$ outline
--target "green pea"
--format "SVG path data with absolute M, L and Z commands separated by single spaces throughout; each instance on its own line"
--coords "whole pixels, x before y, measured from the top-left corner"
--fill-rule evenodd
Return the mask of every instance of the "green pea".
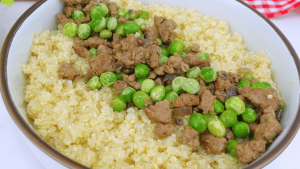
M 124 26 L 124 30 L 125 34 L 129 34 L 133 33 L 134 34 L 139 31 L 139 27 L 136 23 L 131 21 L 127 21 Z
M 107 19 L 107 29 L 111 31 L 113 31 L 117 29 L 118 25 L 118 20 L 116 18 L 112 17 L 111 17 Z
M 165 56 L 169 57 L 169 53 L 167 49 L 166 48 L 161 46 L 160 49 L 161 47 L 162 51 L 161 56 Z
M 206 53 L 202 52 L 199 53 L 200 58 L 204 60 L 208 60 L 208 55 Z
M 117 14 L 119 18 L 121 17 L 125 18 L 128 14 L 129 15 L 128 11 L 126 9 L 120 8 L 119 10 L 118 8 Z
M 122 37 L 124 37 L 126 35 L 124 31 L 124 28 L 125 24 L 122 24 L 118 25 L 118 26 L 115 32 L 115 33 Z
M 144 19 L 140 18 L 138 19 L 137 19 L 134 21 L 138 26 L 139 29 L 143 29 L 142 28 L 146 27 L 146 23 Z
M 100 81 L 100 78 L 98 76 L 94 76 L 90 79 L 89 80 L 87 83 L 87 85 L 89 88 L 90 86 L 92 90 L 97 89 L 99 89 L 102 85 Z
M 143 81 L 141 85 L 141 91 L 145 92 L 145 93 L 149 94 L 152 89 L 156 86 L 154 80 L 150 79 L 147 79 Z
M 129 19 L 132 20 L 136 19 L 137 17 L 134 11 L 132 10 L 129 14 Z
M 171 43 L 169 47 L 169 51 L 170 55 L 175 55 L 173 54 L 177 53 L 181 54 L 183 51 L 185 47 L 185 45 L 183 41 L 178 39 L 176 40 L 175 40 Z
M 254 109 L 255 107 L 255 106 L 252 102 L 248 101 L 250 102 L 247 102 L 245 106 L 246 108 L 250 108 Z
M 246 74 L 242 77 L 245 79 L 246 79 L 250 78 L 255 79 L 254 75 L 252 74 Z
M 75 10 L 72 14 L 72 19 L 75 20 L 81 20 L 84 16 L 85 18 L 85 14 L 81 11 L 79 10 Z
M 224 105 L 222 104 L 223 103 L 218 100 L 216 98 L 213 104 L 215 114 L 216 113 L 220 113 L 224 112 Z
M 189 121 L 190 126 L 199 132 L 202 132 L 207 128 L 208 122 L 204 115 L 199 113 L 194 113 L 190 116 Z
M 112 32 L 109 30 L 105 29 L 101 31 L 99 35 L 100 38 L 107 39 L 112 37 Z
M 200 71 L 201 71 L 199 67 L 194 67 L 190 69 L 189 69 L 186 74 L 186 77 L 190 78 L 194 78 L 195 79 L 199 78 Z
M 156 38 L 159 46 L 162 46 L 163 43 L 161 39 L 160 38 Z
M 269 84 L 271 83 L 265 82 L 261 82 L 267 87 L 273 87 Z
M 93 56 L 97 56 L 97 49 L 95 48 L 91 48 L 89 51 L 92 57 Z
M 182 83 L 188 78 L 181 76 L 176 77 L 174 80 L 173 78 L 172 85 L 172 90 L 179 94 L 184 92 L 184 90 L 182 88 Z
M 138 78 L 136 81 L 140 83 L 144 83 L 142 82 L 149 78 L 145 77 L 141 77 L 143 78 Z
M 140 35 L 140 37 L 145 38 L 145 37 L 142 31 L 140 30 L 138 30 L 138 32 Z
M 231 156 L 236 157 L 237 157 L 236 152 L 234 148 L 235 148 L 235 146 L 239 144 L 237 140 L 230 140 L 227 145 L 227 150 Z
M 217 115 L 213 115 L 210 113 L 208 113 L 204 115 L 207 120 L 208 124 L 211 120 L 215 119 L 218 119 L 218 116 Z
M 131 87 L 127 87 L 123 89 L 120 94 L 121 98 L 126 102 L 132 102 L 133 100 L 133 96 L 136 91 L 136 90 Z
M 165 87 L 160 85 L 155 87 L 151 90 L 150 94 L 150 98 L 154 101 L 157 102 L 161 101 L 165 98 L 166 92 L 165 88 L 163 88 Z
M 283 106 L 279 106 L 280 109 L 285 110 L 285 101 Z
M 78 34 L 79 38 L 83 39 L 87 39 L 89 36 L 91 32 L 91 29 L 89 25 L 87 24 L 81 24 L 80 26 L 79 24 L 78 30 Z
M 200 74 L 199 74 L 202 79 L 206 82 L 211 82 L 215 80 L 217 76 L 216 72 L 211 68 L 209 67 L 204 67 L 200 72 Z
M 73 37 L 76 36 L 76 35 L 78 31 L 78 26 L 74 23 L 68 23 L 64 26 L 63 30 L 64 34 L 69 37 Z
M 199 92 L 200 88 L 199 82 L 196 80 L 192 78 L 187 78 L 182 84 L 182 89 L 188 93 L 191 94 L 195 94 Z
M 103 10 L 100 6 L 96 6 L 92 7 L 90 12 L 91 18 L 92 19 L 93 19 L 100 17 L 104 17 L 105 16 L 105 12 Z
M 123 78 L 123 73 L 115 73 L 117 80 L 121 80 L 122 82 Z
M 166 56 L 161 55 L 160 57 L 159 55 L 159 66 L 160 66 L 165 63 L 169 61 L 167 60 L 170 59 Z
M 97 6 L 101 7 L 102 11 L 103 9 L 104 15 L 105 16 L 110 12 L 109 9 L 105 4 L 101 3 Z
M 190 46 L 185 49 L 187 50 L 185 51 L 190 52 L 190 50 L 191 50 L 193 46 Z
M 242 115 L 243 120 L 247 123 L 251 123 L 255 121 L 257 117 L 257 115 L 255 111 L 256 110 L 254 110 L 251 108 L 246 108 L 244 113 Z
M 250 82 L 247 80 L 243 80 L 239 82 L 237 88 L 237 89 L 242 88 L 246 86 L 251 86 L 251 82 Z
M 133 101 L 136 106 L 141 109 L 144 109 L 145 107 L 145 102 L 144 100 L 150 96 L 146 93 L 141 91 L 138 91 L 134 93 L 133 97 Z
M 232 130 L 235 136 L 239 138 L 245 137 L 246 136 L 250 134 L 250 129 L 247 123 L 243 122 L 237 122 L 237 123 L 233 125 Z
M 150 69 L 147 65 L 143 64 L 137 64 L 135 68 L 135 76 L 138 78 L 147 77 L 150 71 Z
M 226 131 L 224 124 L 218 119 L 215 119 L 211 120 L 208 124 L 208 129 L 210 132 L 212 134 L 217 137 L 223 137 L 225 135 Z
M 175 102 L 178 97 L 179 97 L 177 93 L 173 91 L 170 91 L 169 93 L 168 91 L 165 97 L 166 100 L 173 100 Z M 170 104 L 170 108 L 174 108 L 174 105 L 172 104 Z
M 237 115 L 234 111 L 230 110 L 225 110 L 221 115 L 219 118 L 223 123 L 226 128 L 231 127 L 236 123 L 237 119 Z
M 166 93 L 168 93 L 174 90 L 172 90 L 172 85 L 168 85 L 164 88 L 166 89 Z
M 185 58 L 187 54 L 184 52 L 182 52 L 182 57 Z
M 112 100 L 111 104 L 111 108 L 112 107 L 114 111 L 121 111 L 125 109 L 126 109 L 127 104 L 126 103 L 120 96 L 114 96 L 116 97 Z
M 253 82 L 251 86 L 253 90 L 255 88 L 261 88 L 259 89 L 265 90 L 267 87 L 261 82 L 254 82 L 254 84 Z
M 233 111 L 238 115 L 242 114 L 245 110 L 245 102 L 244 104 L 243 100 L 236 96 L 233 96 L 226 100 L 225 104 L 225 108 L 228 110 L 232 110 Z
M 91 21 L 91 27 L 95 32 L 99 32 L 104 29 L 106 28 L 106 19 L 103 17 L 98 17 L 94 19 Z
M 105 86 L 110 86 L 114 84 L 114 83 L 117 79 L 116 75 L 114 73 L 110 72 L 105 72 L 107 73 L 102 73 L 100 77 L 100 79 L 101 83 Z
M 144 11 L 141 11 L 140 15 L 137 16 L 137 18 L 141 18 L 145 20 L 146 20 L 150 17 L 149 16 L 148 12 Z

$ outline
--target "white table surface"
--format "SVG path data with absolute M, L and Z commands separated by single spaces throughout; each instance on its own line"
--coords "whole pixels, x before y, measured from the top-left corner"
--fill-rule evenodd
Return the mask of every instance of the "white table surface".
M 18 168 L 27 169 L 40 169 L 49 168 L 45 164 L 48 159 L 43 157 L 37 157 L 40 159 L 38 160 L 28 147 L 21 135 L 19 130 L 14 123 L 10 117 L 1 98 L 0 101 L 0 137 L 1 135 L 0 144 L 0 154 L 1 168 L 6 169 L 13 169 Z M 274 24 L 283 32 L 295 49 L 300 57 L 300 7 L 286 15 L 271 19 Z M 3 42 L 7 34 L 14 23 L 23 12 L 33 4 L 33 2 L 15 2 L 13 6 L 5 6 L 0 3 L 0 47 L 2 47 Z M 268 165 L 264 169 L 295 169 L 300 168 L 298 163 L 299 158 L 300 146 L 300 133 L 298 133 L 288 147 L 281 154 L 281 155 Z M 43 160 L 43 164 L 39 162 Z

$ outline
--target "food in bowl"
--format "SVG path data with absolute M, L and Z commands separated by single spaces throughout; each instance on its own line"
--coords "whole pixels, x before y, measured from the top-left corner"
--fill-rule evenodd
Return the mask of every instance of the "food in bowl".
M 32 54 L 26 65 L 22 65 L 22 70 L 28 77 L 25 89 L 25 100 L 28 104 L 26 113 L 34 122 L 35 128 L 42 138 L 59 151 L 74 160 L 91 168 L 116 167 L 144 167 L 148 166 L 169 168 L 174 167 L 190 167 L 197 166 L 221 168 L 240 168 L 256 159 L 265 151 L 267 143 L 272 141 L 283 130 L 279 122 L 284 104 L 280 100 L 268 68 L 271 62 L 263 50 L 257 54 L 247 52 L 240 35 L 230 33 L 226 23 L 209 16 L 204 16 L 194 11 L 151 4 L 145 6 L 138 2 L 129 0 L 112 2 L 104 1 L 100 4 L 95 1 L 69 1 L 64 14 L 58 14 L 58 31 L 45 31 L 35 36 L 31 50 Z

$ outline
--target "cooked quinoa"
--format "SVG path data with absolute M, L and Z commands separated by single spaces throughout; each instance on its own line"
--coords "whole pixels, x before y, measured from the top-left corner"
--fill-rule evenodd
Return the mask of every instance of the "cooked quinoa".
M 73 39 L 65 36 L 62 30 L 62 25 L 58 25 L 58 30 L 54 31 L 46 30 L 39 34 L 35 33 L 32 43 L 31 54 L 27 64 L 21 65 L 23 72 L 28 76 L 25 88 L 25 100 L 28 104 L 27 109 L 27 114 L 34 122 L 34 126 L 39 135 L 52 146 L 70 158 L 91 168 L 231 168 L 231 169 L 245 167 L 228 154 L 214 155 L 207 155 L 201 146 L 198 152 L 192 152 L 190 148 L 182 143 L 181 131 L 188 125 L 187 116 L 184 120 L 184 125 L 177 125 L 173 134 L 169 137 L 159 140 L 155 139 L 153 131 L 155 124 L 150 121 L 144 111 L 137 108 L 131 108 L 121 112 L 114 112 L 110 106 L 110 102 L 116 94 L 112 87 L 103 87 L 99 90 L 86 91 L 86 79 L 81 79 L 75 82 L 58 78 L 58 69 L 63 62 L 72 63 L 75 69 L 86 75 L 89 68 L 87 60 L 78 56 L 73 49 Z M 184 40 L 186 46 L 200 43 L 200 49 L 210 55 L 212 66 L 215 70 L 223 70 L 236 73 L 239 68 L 248 67 L 253 71 L 254 76 L 260 80 L 269 82 L 274 88 L 275 85 L 271 78 L 271 72 L 269 68 L 271 62 L 263 49 L 257 54 L 246 52 L 247 48 L 243 41 L 242 35 L 230 33 L 228 24 L 213 17 L 200 14 L 191 9 L 187 10 L 183 8 L 174 8 L 164 5 L 150 4 L 146 6 L 132 0 L 117 0 L 117 5 L 125 9 L 146 10 L 150 16 L 146 26 L 154 26 L 153 19 L 154 15 L 164 16 L 175 21 L 178 26 L 175 30 L 178 34 L 177 38 Z

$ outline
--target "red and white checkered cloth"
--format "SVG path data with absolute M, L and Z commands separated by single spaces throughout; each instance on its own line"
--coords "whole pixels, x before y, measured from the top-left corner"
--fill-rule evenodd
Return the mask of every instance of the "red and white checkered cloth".
M 300 0 L 242 0 L 247 3 L 256 9 L 267 17 L 270 18 L 282 15 L 287 13 L 300 6 Z

